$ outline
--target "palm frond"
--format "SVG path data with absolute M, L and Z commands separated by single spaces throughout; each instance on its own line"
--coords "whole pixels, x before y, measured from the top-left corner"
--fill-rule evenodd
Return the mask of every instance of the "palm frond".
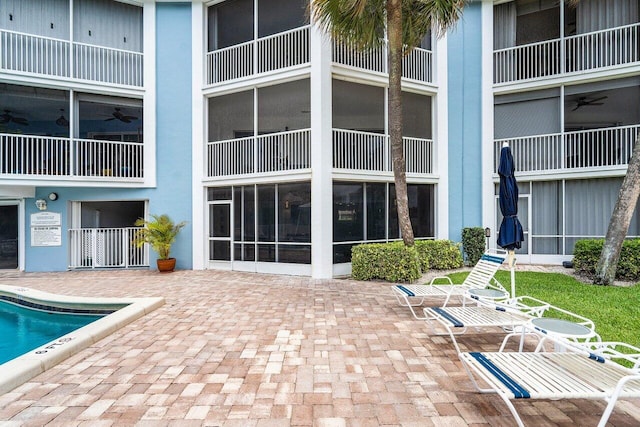
M 310 8 L 312 19 L 335 40 L 355 47 L 359 50 L 368 50 L 381 45 L 386 31 L 386 0 L 312 0 Z M 407 52 L 419 45 L 424 36 L 431 30 L 436 36 L 441 36 L 460 19 L 464 7 L 468 0 L 403 0 L 402 4 L 403 26 L 403 44 L 408 48 Z

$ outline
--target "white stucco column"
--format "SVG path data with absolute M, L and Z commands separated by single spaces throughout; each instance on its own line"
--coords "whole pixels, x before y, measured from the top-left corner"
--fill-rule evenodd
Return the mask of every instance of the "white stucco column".
M 436 40 L 434 52 L 434 61 L 435 69 L 433 74 L 434 80 L 438 87 L 432 118 L 434 138 L 434 156 L 435 162 L 434 171 L 439 178 L 436 195 L 436 223 L 435 238 L 440 239 L 449 239 L 449 188 L 448 147 L 449 135 L 448 130 L 449 126 L 448 111 L 448 67 L 447 34 Z
M 156 158 L 156 42 L 156 3 L 152 0 L 145 0 L 143 4 L 143 50 L 144 54 L 143 61 L 143 78 L 144 84 L 143 107 L 144 139 L 144 156 L 143 161 L 145 186 L 151 187 L 155 187 L 157 183 Z
M 332 229 L 332 117 L 331 47 L 330 40 L 317 26 L 312 26 L 310 38 L 311 66 L 310 90 L 311 130 L 311 164 L 312 170 L 311 193 L 311 203 L 312 273 L 312 278 L 329 278 L 333 276 L 332 247 L 333 234 Z
M 481 10 L 482 24 L 482 73 L 481 80 L 482 96 L 481 100 L 482 122 L 482 175 L 482 227 L 491 227 L 491 242 L 496 242 L 497 232 L 495 221 L 496 215 L 495 208 L 494 185 L 492 180 L 494 156 L 493 151 L 494 131 L 493 69 L 493 0 L 483 0 Z M 495 243 L 490 243 L 490 246 L 495 246 Z
M 191 220 L 192 230 L 192 261 L 194 270 L 200 270 L 205 268 L 205 252 L 206 236 L 204 227 L 205 221 L 205 208 L 204 191 L 202 181 L 205 172 L 206 146 L 205 118 L 206 110 L 202 90 L 204 79 L 204 68 L 205 48 L 204 44 L 205 36 L 205 9 L 201 1 L 193 1 L 192 6 L 192 186 L 192 216 Z

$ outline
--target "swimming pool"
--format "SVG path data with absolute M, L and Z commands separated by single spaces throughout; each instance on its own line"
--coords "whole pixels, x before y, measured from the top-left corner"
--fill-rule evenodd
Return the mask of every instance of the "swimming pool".
M 161 306 L 164 302 L 164 298 L 94 298 L 65 296 L 48 293 L 28 288 L 0 285 L 0 367 L 0 394 L 5 393 L 89 346 L 124 326 Z M 2 328 L 10 324 L 17 329 L 8 331 Z M 6 351 L 3 347 L 14 347 Z M 55 323 L 50 322 L 53 318 L 57 319 Z M 20 317 L 21 313 L 29 316 Z M 18 346 L 24 346 L 19 351 Z
M 36 310 L 0 300 L 0 337 L 4 337 L 0 341 L 0 365 L 45 344 L 63 336 L 104 316 L 101 315 L 87 315 L 59 313 L 47 311 Z

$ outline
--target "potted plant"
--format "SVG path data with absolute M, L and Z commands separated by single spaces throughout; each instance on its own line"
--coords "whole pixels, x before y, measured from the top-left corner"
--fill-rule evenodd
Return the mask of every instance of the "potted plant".
M 140 217 L 135 223 L 135 225 L 142 228 L 135 233 L 134 242 L 139 248 L 147 242 L 158 255 L 157 266 L 159 271 L 164 272 L 174 271 L 176 260 L 170 257 L 170 253 L 171 247 L 180 231 L 187 223 L 183 221 L 176 225 L 167 214 L 157 215 L 151 214 L 151 220 L 146 220 Z

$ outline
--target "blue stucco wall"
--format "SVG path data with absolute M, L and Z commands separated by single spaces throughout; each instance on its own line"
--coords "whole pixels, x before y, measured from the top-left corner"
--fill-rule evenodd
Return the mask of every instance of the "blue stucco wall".
M 460 22 L 448 35 L 448 87 L 449 143 L 448 147 L 449 189 L 449 238 L 454 241 L 461 241 L 462 228 L 469 227 L 482 226 L 482 152 L 481 67 L 482 39 L 481 34 L 481 2 L 473 2 L 467 6 Z
M 192 216 L 192 162 L 192 107 L 191 103 L 192 79 L 191 34 L 191 3 L 157 3 L 156 52 L 157 128 L 157 191 L 149 205 L 150 212 L 155 214 L 168 213 L 175 221 L 190 220 Z M 179 236 L 172 250 L 178 261 L 177 268 L 192 268 L 191 224 L 189 224 Z
M 72 201 L 97 201 L 148 200 L 148 211 L 153 214 L 167 214 L 176 221 L 190 221 L 192 216 L 191 177 L 192 173 L 191 82 L 191 3 L 156 3 L 156 79 L 157 105 L 144 108 L 156 108 L 156 162 L 157 188 L 133 189 L 49 187 L 36 188 L 36 199 L 26 199 L 25 210 L 25 271 L 65 271 L 68 266 L 68 229 L 70 225 L 70 207 Z M 47 199 L 49 192 L 57 192 L 60 198 L 54 202 L 48 201 L 48 211 L 62 213 L 62 245 L 54 247 L 31 247 L 30 216 L 38 211 L 34 201 L 39 198 Z M 192 228 L 190 222 L 178 237 L 171 254 L 177 259 L 177 269 L 192 269 Z M 155 268 L 156 253 L 151 252 L 150 265 Z

